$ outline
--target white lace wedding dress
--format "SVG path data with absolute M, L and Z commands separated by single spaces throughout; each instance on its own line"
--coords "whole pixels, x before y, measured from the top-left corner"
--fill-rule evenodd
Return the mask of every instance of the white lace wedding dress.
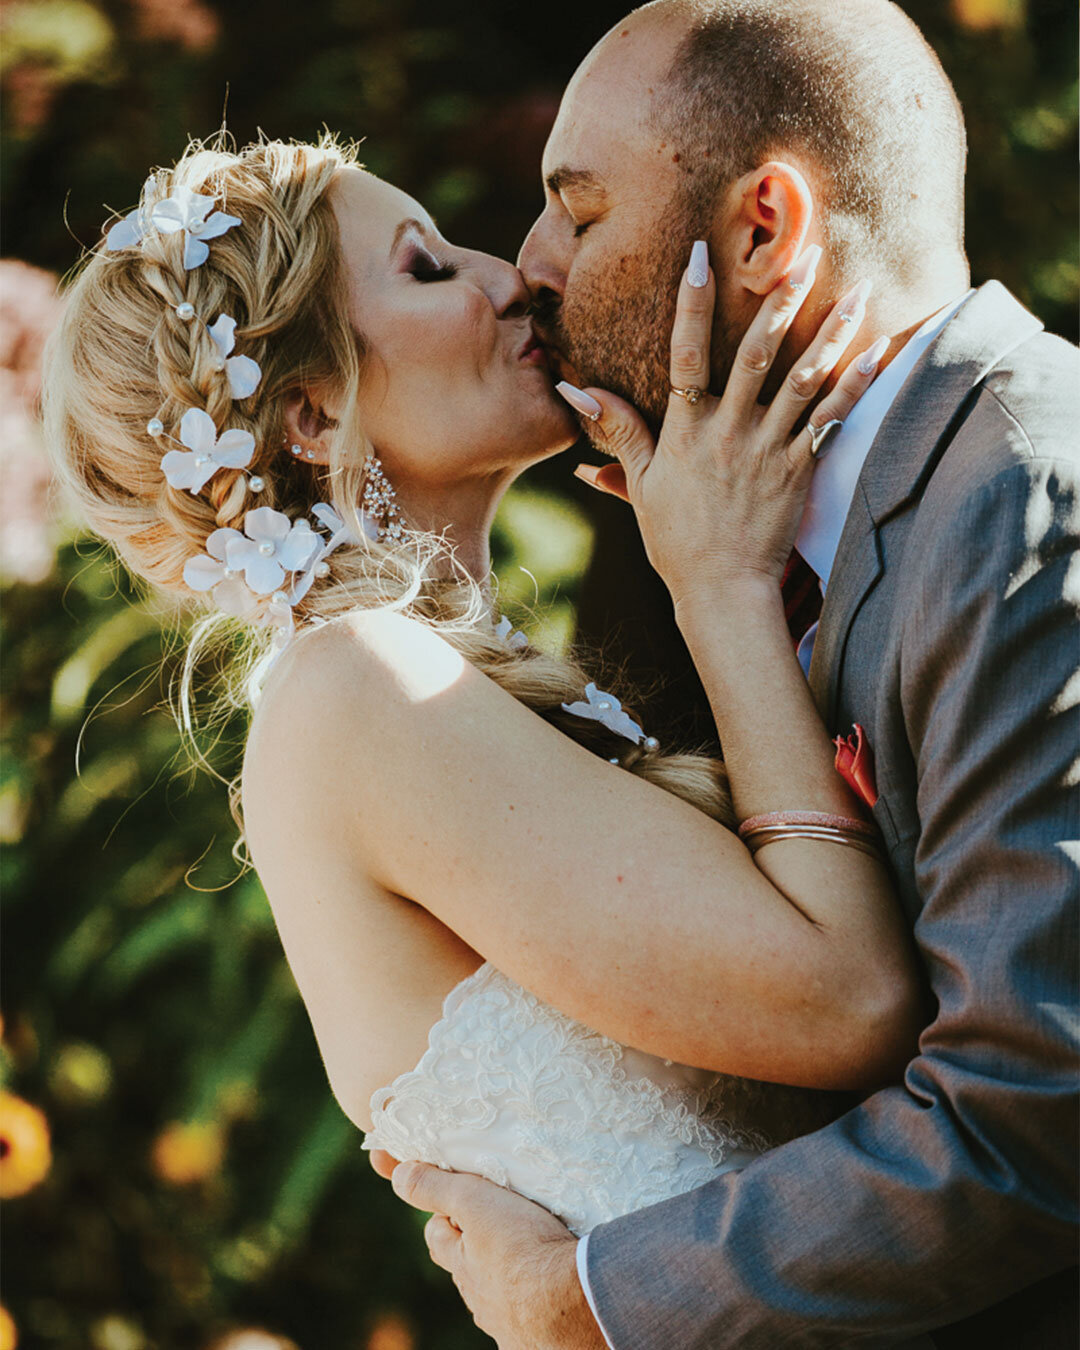
M 744 1166 L 762 1151 L 822 1125 L 836 1112 L 828 1095 L 742 1079 L 687 1067 L 623 1046 L 567 1017 L 486 963 L 450 991 L 420 1063 L 371 1097 L 373 1128 L 363 1139 L 364 1149 L 383 1148 L 396 1157 L 480 1174 L 545 1206 L 579 1236 L 603 1222 L 699 1186 L 725 1170 Z

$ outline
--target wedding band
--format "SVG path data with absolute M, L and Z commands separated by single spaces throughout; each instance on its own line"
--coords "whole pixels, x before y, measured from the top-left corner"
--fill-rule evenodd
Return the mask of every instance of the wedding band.
M 690 406 L 695 406 L 701 399 L 704 395 L 705 391 L 695 386 L 688 386 L 684 390 L 670 385 L 671 393 L 684 398 Z
M 816 460 L 823 458 L 833 434 L 844 425 L 840 419 L 833 419 L 818 428 L 810 424 L 806 425 L 811 437 L 810 453 L 812 458 Z

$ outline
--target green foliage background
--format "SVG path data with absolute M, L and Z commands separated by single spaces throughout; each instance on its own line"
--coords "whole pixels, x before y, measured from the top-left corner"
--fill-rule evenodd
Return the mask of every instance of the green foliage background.
M 132 596 L 122 575 L 97 546 L 59 527 L 55 566 L 44 581 L 6 581 L 2 612 L 4 747 L 0 791 L 5 1086 L 44 1109 L 52 1131 L 54 1165 L 42 1185 L 8 1205 L 3 1228 L 3 1297 L 27 1346 L 121 1350 L 201 1348 L 234 1328 L 263 1327 L 307 1350 L 461 1349 L 483 1343 L 446 1278 L 425 1260 L 419 1219 L 372 1175 L 356 1133 L 334 1102 L 257 879 L 237 874 L 222 784 L 187 769 L 164 699 L 163 657 L 179 640 L 171 623 Z M 2 12 L 4 254 L 62 273 L 97 235 L 105 208 L 132 206 L 148 164 L 171 161 L 188 135 L 219 127 L 228 91 L 228 125 L 240 142 L 257 132 L 312 137 L 322 124 L 366 140 L 367 164 L 421 198 L 451 236 L 511 258 L 540 204 L 538 157 L 564 81 L 592 42 L 625 11 L 622 3 L 552 1 L 542 8 L 499 0 L 266 0 L 257 5 L 193 0 L 13 0 Z M 1076 339 L 1075 7 L 1064 0 L 911 0 L 905 5 L 938 50 L 968 112 L 970 139 L 969 246 L 976 282 L 997 275 L 1054 329 Z M 543 467 L 507 500 L 496 531 L 496 563 L 511 613 L 536 602 L 550 641 L 566 640 L 592 540 L 588 511 L 562 460 Z M 224 1163 L 198 1184 L 166 1185 L 151 1163 L 154 1140 L 175 1121 L 217 1121 L 228 1137 Z M 218 748 L 218 767 L 230 773 L 243 732 L 237 725 Z

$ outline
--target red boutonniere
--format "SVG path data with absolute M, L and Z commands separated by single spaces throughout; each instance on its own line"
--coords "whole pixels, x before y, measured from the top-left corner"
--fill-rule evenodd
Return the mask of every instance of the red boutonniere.
M 873 754 L 861 725 L 855 724 L 852 732 L 847 738 L 840 736 L 835 738 L 836 753 L 835 766 L 837 770 L 859 798 L 872 808 L 876 802 L 878 795 L 876 787 Z

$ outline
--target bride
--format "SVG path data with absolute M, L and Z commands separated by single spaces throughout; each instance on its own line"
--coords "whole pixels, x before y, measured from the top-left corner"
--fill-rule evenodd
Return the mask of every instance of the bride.
M 765 300 L 743 352 L 723 401 L 673 395 L 649 491 L 683 495 L 682 505 L 642 520 L 652 559 L 667 581 L 717 714 L 729 768 L 658 744 L 647 733 L 647 707 L 597 688 L 583 668 L 538 651 L 497 616 L 489 584 L 488 532 L 501 495 L 523 469 L 573 444 L 579 423 L 555 388 L 528 316 L 529 296 L 513 265 L 448 243 L 415 200 L 364 171 L 329 138 L 317 146 L 263 142 L 236 153 L 197 146 L 146 182 L 139 208 L 113 225 L 74 283 L 46 365 L 46 421 L 52 454 L 86 521 L 142 579 L 206 612 L 193 634 L 188 670 L 211 643 L 253 708 L 242 778 L 242 825 L 338 1101 L 374 1149 L 485 1175 L 540 1201 L 577 1232 L 701 1182 L 827 1120 L 836 1090 L 864 1092 L 900 1073 L 919 1027 L 920 996 L 908 939 L 868 826 L 861 825 L 794 658 L 778 586 L 811 460 L 794 405 L 756 402 L 771 359 L 811 282 L 812 256 Z M 714 284 L 699 250 L 680 291 L 672 358 L 706 348 Z M 566 395 L 622 457 L 632 487 L 642 428 L 626 404 L 566 387 Z M 735 447 L 726 503 L 704 505 L 678 477 L 711 437 Z M 804 359 L 822 386 L 859 324 L 837 306 Z M 847 412 L 873 376 L 852 365 L 815 414 L 820 425 Z M 798 819 L 744 819 L 797 809 Z

